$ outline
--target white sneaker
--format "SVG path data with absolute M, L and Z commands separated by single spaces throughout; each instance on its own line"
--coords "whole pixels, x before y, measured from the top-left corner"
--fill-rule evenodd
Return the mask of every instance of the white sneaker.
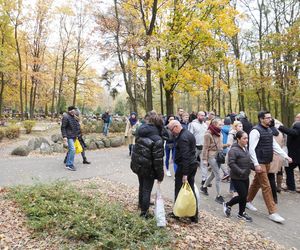
M 254 206 L 251 202 L 247 202 L 246 205 L 247 208 L 252 211 L 257 211 L 257 208 L 255 207 Z
M 170 171 L 168 169 L 166 174 L 169 178 L 170 177 L 172 176 Z
M 269 215 L 269 219 L 275 222 L 280 223 L 284 222 L 286 220 L 277 213 L 274 213 Z

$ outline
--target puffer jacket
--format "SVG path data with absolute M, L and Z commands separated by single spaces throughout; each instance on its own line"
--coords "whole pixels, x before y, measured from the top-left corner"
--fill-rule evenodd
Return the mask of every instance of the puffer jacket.
M 75 116 L 73 116 L 67 113 L 66 113 L 63 115 L 61 129 L 62 136 L 63 138 L 74 139 L 80 136 L 81 132 L 80 131 L 80 125 L 78 121 L 76 120 Z
M 228 153 L 228 165 L 231 169 L 230 173 L 230 177 L 233 179 L 238 180 L 244 180 L 248 179 L 252 168 L 252 170 L 254 170 L 254 166 L 251 160 L 250 155 L 248 150 L 245 151 L 238 143 L 234 143 L 231 147 Z
M 153 178 L 159 180 L 157 181 L 162 181 L 164 176 L 163 164 L 164 150 L 164 146 L 162 137 L 160 136 L 160 132 L 157 127 L 151 124 L 144 124 L 139 127 L 136 137 L 137 136 L 134 148 L 133 149 L 131 161 L 131 167 L 132 171 L 140 176 Z

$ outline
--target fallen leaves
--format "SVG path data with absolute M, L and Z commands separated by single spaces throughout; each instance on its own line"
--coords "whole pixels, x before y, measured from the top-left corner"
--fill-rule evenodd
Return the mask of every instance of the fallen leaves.
M 286 249 L 272 240 L 267 239 L 255 231 L 246 227 L 244 223 L 237 223 L 227 218 L 216 217 L 206 211 L 200 210 L 200 214 L 199 223 L 192 225 L 188 219 L 182 219 L 178 220 L 167 217 L 168 222 L 167 229 L 174 239 L 172 248 L 177 249 L 273 249 Z M 6 190 L 0 192 L 0 249 L 58 249 L 62 240 L 55 235 L 45 238 L 35 238 L 30 230 L 26 227 L 26 218 L 14 202 L 5 199 L 4 197 Z M 110 201 L 117 201 L 123 204 L 129 210 L 138 214 L 137 200 L 138 194 L 138 189 L 134 189 L 123 184 L 116 183 L 98 178 L 77 181 L 73 183 L 83 192 L 91 197 L 106 195 Z M 165 200 L 165 208 L 167 214 L 172 211 L 172 204 L 170 200 Z

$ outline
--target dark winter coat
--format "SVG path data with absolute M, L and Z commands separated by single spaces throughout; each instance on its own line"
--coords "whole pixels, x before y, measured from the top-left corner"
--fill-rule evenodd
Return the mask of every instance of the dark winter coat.
M 300 164 L 300 122 L 295 122 L 292 127 L 293 128 L 287 128 L 283 126 L 280 126 L 279 129 L 282 132 L 286 134 L 287 134 L 287 142 L 288 154 L 292 159 L 294 163 L 299 164 Z
M 252 168 L 254 171 L 254 166 L 251 160 L 250 155 L 248 150 L 245 151 L 238 143 L 234 143 L 231 147 L 228 153 L 228 165 L 230 168 L 230 176 L 232 179 L 239 180 L 244 180 L 248 179 Z
M 194 136 L 191 132 L 186 129 L 183 128 L 177 138 L 175 142 L 176 143 L 175 156 L 175 162 L 177 165 L 176 176 L 177 174 L 182 175 L 189 175 L 196 172 L 194 171 L 196 170 L 199 163 L 197 162 L 196 155 L 196 141 Z
M 104 123 L 110 123 L 110 119 L 111 115 L 110 117 L 109 113 L 105 112 L 102 116 L 103 117 L 101 117 Z
M 246 118 L 241 118 L 238 120 L 242 123 L 243 127 L 243 131 L 244 131 L 249 135 L 251 131 L 253 126 L 251 122 Z
M 157 181 L 162 181 L 164 176 L 163 164 L 164 150 L 164 143 L 162 138 L 160 134 L 161 134 L 157 127 L 151 124 L 144 124 L 139 127 L 137 134 L 135 143 L 132 154 L 131 163 L 131 167 L 132 171 L 140 176 L 153 178 L 159 180 Z
M 63 115 L 61 129 L 62 136 L 63 138 L 74 139 L 80 136 L 80 125 L 78 121 L 76 120 L 75 116 L 69 115 L 71 114 L 67 113 Z

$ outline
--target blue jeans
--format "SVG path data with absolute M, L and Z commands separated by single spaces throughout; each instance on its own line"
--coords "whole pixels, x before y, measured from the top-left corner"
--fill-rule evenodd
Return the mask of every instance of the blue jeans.
M 174 162 L 175 156 L 175 146 L 174 144 L 172 148 L 169 147 L 168 143 L 166 143 L 165 146 L 165 154 L 166 152 L 165 159 L 165 165 L 167 170 L 169 170 L 169 163 L 170 155 L 170 151 L 172 151 L 172 158 L 173 162 L 174 166 L 173 164 L 174 169 L 174 173 L 176 173 L 177 167 L 176 163 Z
M 72 166 L 74 163 L 75 154 L 74 139 L 68 139 L 68 154 L 66 164 L 68 166 Z
M 104 123 L 103 126 L 103 135 L 106 136 L 107 136 L 109 129 L 109 123 Z

